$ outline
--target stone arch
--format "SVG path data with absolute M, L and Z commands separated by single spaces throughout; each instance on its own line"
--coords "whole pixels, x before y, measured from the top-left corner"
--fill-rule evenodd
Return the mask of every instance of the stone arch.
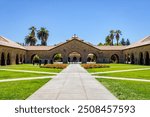
M 11 63 L 11 58 L 9 52 L 7 55 L 7 65 L 10 65 Z
M 52 58 L 53 62 L 63 62 L 63 58 L 61 53 L 55 53 Z
M 130 64 L 131 62 L 131 58 L 130 54 L 127 54 L 127 64 Z
M 33 54 L 31 57 L 31 63 L 33 63 L 33 57 L 38 54 Z
M 81 54 L 79 52 L 73 51 L 74 52 L 70 52 L 68 55 L 68 62 L 81 62 L 82 60 Z
M 19 56 L 20 55 L 16 54 L 16 64 L 19 64 Z
M 111 62 L 114 63 L 119 63 L 119 56 L 117 54 L 113 54 L 110 59 L 111 59 Z
M 145 54 L 145 65 L 150 65 L 150 59 L 148 51 L 146 51 Z
M 144 64 L 144 60 L 143 53 L 141 51 L 139 54 L 139 64 L 142 65 Z
M 20 61 L 22 64 L 23 61 L 22 54 L 20 54 Z
M 97 61 L 97 57 L 96 54 L 92 53 L 89 53 L 87 56 L 87 62 L 96 62 Z
M 23 63 L 25 63 L 25 55 L 23 55 Z
M 133 53 L 132 52 L 130 58 L 131 64 L 134 64 L 135 62 L 135 58 Z
M 1 57 L 1 64 L 2 66 L 6 65 L 5 62 L 5 56 L 4 52 L 2 52 Z

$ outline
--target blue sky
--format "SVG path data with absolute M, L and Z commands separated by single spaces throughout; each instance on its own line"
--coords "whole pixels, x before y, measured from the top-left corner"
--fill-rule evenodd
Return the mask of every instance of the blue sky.
M 69 38 L 74 34 L 76 34 L 81 38 L 88 42 L 92 43 L 96 45 L 100 42 L 104 42 L 105 38 L 109 33 L 110 29 L 120 29 L 123 33 L 122 37 L 126 39 L 129 38 L 132 43 L 146 36 L 150 35 L 150 10 L 149 8 L 150 4 L 150 0 L 0 0 L 0 35 L 8 38 L 14 41 L 24 43 L 24 38 L 29 32 L 28 27 L 34 26 L 38 28 L 45 27 L 49 30 L 50 36 L 49 35 L 48 45 L 52 45 L 61 42 L 63 42 Z

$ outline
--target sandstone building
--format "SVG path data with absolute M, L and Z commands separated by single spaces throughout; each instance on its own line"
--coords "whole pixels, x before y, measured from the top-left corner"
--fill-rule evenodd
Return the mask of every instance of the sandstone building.
M 150 65 L 150 36 L 143 39 L 135 43 L 128 46 L 95 46 L 82 40 L 76 36 L 74 35 L 72 38 L 63 43 L 52 46 L 22 46 L 4 37 L 0 36 L 0 65 L 7 65 L 25 63 L 32 63 L 32 60 L 35 55 L 39 56 L 42 62 L 47 63 L 54 63 L 55 61 L 55 55 L 59 54 L 61 57 L 60 61 L 64 63 L 77 62 L 85 63 L 89 62 L 104 63 L 112 63 L 110 62 L 123 63 L 137 64 L 146 65 Z

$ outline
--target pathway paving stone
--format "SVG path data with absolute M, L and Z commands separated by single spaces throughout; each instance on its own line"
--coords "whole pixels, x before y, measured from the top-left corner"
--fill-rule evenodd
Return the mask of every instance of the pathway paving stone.
M 42 87 L 29 97 L 28 96 L 27 100 L 116 100 L 117 98 L 113 95 L 100 83 L 94 78 L 83 68 L 78 64 L 70 64 L 70 65 L 56 76 Z

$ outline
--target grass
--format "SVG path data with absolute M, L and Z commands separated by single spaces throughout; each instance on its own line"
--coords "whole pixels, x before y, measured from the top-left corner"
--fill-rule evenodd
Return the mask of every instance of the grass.
M 87 71 L 91 73 L 96 72 L 103 72 L 108 71 L 121 70 L 133 69 L 144 68 L 148 68 L 149 67 L 150 69 L 150 66 L 139 65 L 125 64 L 107 64 L 111 67 L 107 68 L 99 68 L 87 69 Z
M 100 82 L 114 94 L 118 99 L 125 100 L 150 100 L 150 82 L 146 82 L 130 81 L 117 80 L 105 79 L 96 79 Z
M 54 72 L 58 73 L 63 69 L 46 68 L 41 68 L 37 65 L 34 65 L 34 66 L 31 64 L 21 64 L 19 65 L 12 65 L 4 66 L 0 66 L 0 69 L 9 69 L 22 70 L 26 70 L 37 71 L 50 72 Z
M 101 74 L 97 74 L 95 75 L 103 76 L 107 76 L 118 77 L 131 78 L 143 79 L 147 79 L 150 80 L 150 70 L 141 70 L 139 71 L 133 71 L 125 72 L 111 73 Z
M 49 76 L 54 74 L 41 74 L 33 73 L 19 72 L 5 71 L 1 71 L 0 69 L 0 80 L 5 79 L 18 78 L 32 77 L 36 77 L 45 76 Z
M 32 94 L 38 89 L 50 80 L 51 79 L 41 79 L 39 80 L 32 80 L 22 81 L 10 82 L 6 82 L 0 83 L 0 100 L 23 100 L 30 96 Z

